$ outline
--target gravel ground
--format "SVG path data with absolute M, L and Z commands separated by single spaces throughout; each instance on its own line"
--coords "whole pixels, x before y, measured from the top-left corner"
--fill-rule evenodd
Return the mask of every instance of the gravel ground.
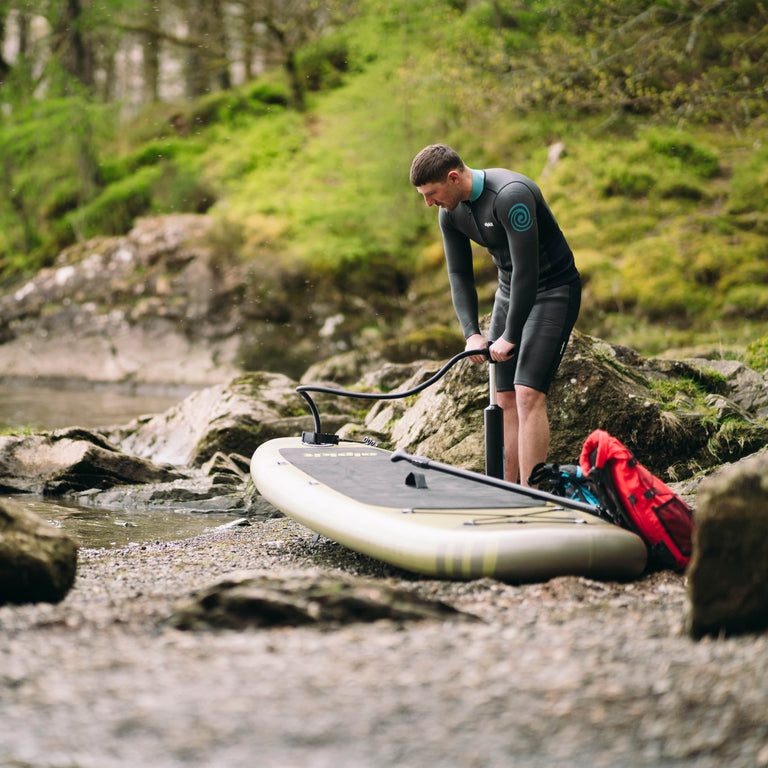
M 573 576 L 519 587 L 488 580 L 461 583 L 420 579 L 351 552 L 283 517 L 176 542 L 81 550 L 77 585 L 61 605 L 0 607 L 0 763 L 1 767 L 82 768 L 199 766 L 305 768 L 460 766 L 548 767 L 639 766 L 768 766 L 768 639 L 760 635 L 692 641 L 685 633 L 685 577 L 664 571 L 630 583 L 598 582 Z M 379 622 L 346 626 L 184 632 L 163 624 L 181 598 L 243 568 L 276 574 L 317 569 L 376 577 L 476 615 L 480 621 Z

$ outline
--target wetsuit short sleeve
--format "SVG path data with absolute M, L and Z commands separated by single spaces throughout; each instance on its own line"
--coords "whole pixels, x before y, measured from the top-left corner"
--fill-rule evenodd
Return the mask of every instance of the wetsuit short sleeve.
M 465 339 L 480 332 L 478 316 L 479 306 L 474 277 L 471 242 L 468 237 L 453 226 L 450 222 L 446 211 L 441 208 L 439 218 L 453 304 Z
M 510 259 L 509 269 L 510 279 L 510 303 L 503 336 L 508 342 L 519 345 L 525 322 L 535 302 L 539 276 L 539 244 L 536 197 L 526 184 L 514 181 L 500 191 L 496 199 L 495 208 L 495 215 L 504 228 L 508 243 Z

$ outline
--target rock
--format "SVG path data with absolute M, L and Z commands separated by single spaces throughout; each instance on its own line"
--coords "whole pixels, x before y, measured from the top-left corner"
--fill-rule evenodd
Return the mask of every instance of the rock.
M 178 629 L 234 629 L 325 624 L 342 624 L 380 620 L 407 621 L 430 619 L 474 620 L 474 618 L 441 602 L 422 598 L 410 592 L 392 587 L 380 581 L 339 574 L 308 573 L 304 572 L 279 577 L 246 572 L 233 574 L 195 595 L 177 607 L 168 622 Z
M 185 384 L 195 388 L 221 384 L 244 370 L 273 370 L 299 377 L 312 363 L 353 347 L 365 329 L 386 326 L 403 315 L 404 274 L 389 262 L 376 272 L 356 277 L 350 288 L 323 267 L 318 270 L 303 262 L 287 265 L 272 257 L 241 258 L 245 234 L 239 226 L 209 215 L 175 214 L 137 219 L 132 230 L 125 236 L 95 238 L 62 250 L 54 264 L 25 281 L 0 290 L 0 370 L 7 376 L 46 379 L 83 379 L 94 382 Z
M 92 489 L 72 494 L 78 504 L 116 510 L 135 510 L 163 512 L 169 510 L 203 514 L 212 513 L 224 513 L 246 515 L 251 519 L 255 518 L 264 519 L 284 516 L 256 492 L 249 473 L 250 460 L 237 454 L 228 455 L 218 452 L 200 468 L 190 468 L 178 471 L 179 478 L 171 481 L 139 485 L 121 485 L 106 489 Z
M 184 477 L 170 482 L 149 484 L 144 486 L 137 486 L 126 484 L 103 490 L 93 489 L 74 495 L 77 503 L 111 509 L 175 510 L 191 513 L 228 513 L 243 514 L 249 511 L 246 506 L 243 490 L 243 483 L 229 478 L 225 480 L 216 476 L 206 476 L 199 472 L 190 472 Z
M 312 420 L 300 396 L 295 392 L 296 382 L 283 374 L 253 373 L 237 377 L 226 384 L 208 388 L 193 394 L 164 414 L 137 420 L 127 425 L 107 431 L 106 435 L 128 453 L 159 463 L 167 463 L 178 466 L 202 466 L 216 454 L 251 456 L 260 443 L 272 438 L 298 434 L 312 427 Z M 334 422 L 336 428 L 350 418 L 346 413 Z
M 768 626 L 768 451 L 763 451 L 711 476 L 701 483 L 696 499 L 696 511 L 692 558 L 688 570 L 688 584 L 690 604 L 689 631 L 695 637 L 711 634 L 739 632 L 762 629 Z
M 378 434 L 389 434 L 391 447 L 401 448 L 462 467 L 482 469 L 483 455 L 483 410 L 488 404 L 487 367 L 462 360 L 447 372 L 445 376 L 413 398 L 407 399 L 382 400 L 372 408 L 365 421 L 365 426 Z M 437 363 L 429 363 L 422 366 L 413 376 L 398 387 L 396 391 L 407 391 L 417 387 L 437 373 L 441 366 Z
M 768 388 L 765 377 L 737 360 L 708 360 L 695 358 L 687 361 L 703 370 L 711 370 L 723 377 L 725 385 L 725 392 L 734 403 L 741 408 L 762 418 L 768 417 Z
M 234 478 L 236 482 L 246 480 L 249 472 L 249 465 L 250 461 L 247 457 L 234 453 L 230 455 L 225 454 L 220 451 L 216 451 L 211 458 L 204 463 L 201 468 L 204 474 Z
M 686 401 L 673 405 L 663 402 L 651 386 L 658 379 L 677 381 L 687 375 L 695 375 L 689 367 L 681 368 L 669 360 L 654 364 L 632 351 L 574 331 L 570 343 L 549 393 L 548 404 L 552 435 L 549 460 L 561 463 L 574 463 L 587 436 L 595 429 L 603 429 L 622 441 L 652 473 L 666 479 L 679 479 L 690 475 L 698 468 L 727 460 L 730 456 L 704 455 L 716 426 L 704 407 Z
M 307 403 L 296 391 L 296 381 L 281 373 L 251 373 L 196 392 L 164 414 L 140 418 L 126 425 L 93 432 L 75 428 L 31 436 L 0 437 L 0 490 L 42 493 L 81 493 L 92 504 L 139 506 L 161 503 L 204 511 L 232 510 L 240 514 L 274 515 L 274 509 L 243 488 L 249 478 L 249 458 L 260 444 L 275 437 L 296 436 L 315 427 Z M 548 399 L 552 435 L 549 460 L 563 465 L 576 462 L 587 435 L 598 427 L 621 439 L 649 470 L 668 482 L 686 480 L 703 471 L 753 452 L 768 442 L 768 426 L 724 393 L 724 380 L 684 362 L 642 358 L 634 352 L 575 332 Z M 381 365 L 348 387 L 352 392 L 388 392 L 387 399 L 376 401 L 326 393 L 313 395 L 325 431 L 356 439 L 371 438 L 385 447 L 404 449 L 465 468 L 484 470 L 484 411 L 488 403 L 488 367 L 461 360 L 425 389 L 446 361 Z M 422 391 L 409 397 L 391 397 L 415 389 Z M 682 392 L 664 400 L 663 389 Z M 332 390 L 342 386 L 329 381 Z
M 203 514 L 212 513 L 245 515 L 252 519 L 257 518 L 262 519 L 282 517 L 283 513 L 279 511 L 256 492 L 252 482 L 248 479 L 239 480 L 232 475 L 208 474 L 198 470 L 188 470 L 182 478 L 167 483 L 154 483 L 140 486 L 122 485 L 104 490 L 94 489 L 73 494 L 74 499 L 78 504 L 114 510 L 136 510 L 164 512 L 168 511 Z
M 58 529 L 44 522 L 30 512 L 22 509 L 9 510 L 0 505 L 0 604 L 12 603 L 16 604 L 42 602 L 57 603 L 65 597 L 74 582 L 77 563 L 77 546 L 74 540 Z
M 333 383 L 337 386 L 346 386 L 355 383 L 366 373 L 378 371 L 386 362 L 377 351 L 366 350 L 364 352 L 353 350 L 334 355 L 311 365 L 301 377 L 301 383 L 305 384 L 325 382 Z
M 753 420 L 748 413 L 715 391 L 708 405 L 705 392 L 722 386 L 720 379 L 708 377 L 693 366 L 675 361 L 648 360 L 631 351 L 575 331 L 548 396 L 551 433 L 549 461 L 565 464 L 575 463 L 587 436 L 595 429 L 603 429 L 623 441 L 650 471 L 666 480 L 684 479 L 700 470 L 741 458 L 768 442 L 768 427 Z M 484 465 L 483 411 L 488 404 L 488 367 L 460 361 L 439 381 L 411 399 L 381 401 L 373 406 L 366 417 L 365 428 L 376 434 L 385 436 L 385 444 L 482 472 Z M 674 389 L 677 381 L 695 380 L 702 394 L 698 402 L 679 400 L 670 403 L 661 399 L 654 388 L 654 382 L 665 381 Z M 416 374 L 396 388 L 399 392 L 413 388 L 437 371 L 438 363 L 423 364 Z
M 0 324 L 4 329 L 0 354 L 4 374 L 25 377 L 86 379 L 113 382 L 185 383 L 202 386 L 218 383 L 238 373 L 237 356 L 240 342 L 234 331 L 238 303 L 231 298 L 241 287 L 242 278 L 234 266 L 227 268 L 208 239 L 214 220 L 208 216 L 183 214 L 139 219 L 128 236 L 95 238 L 62 251 L 56 262 L 10 292 L 0 295 Z
M 31 435 L 12 435 L 0 437 L 0 491 L 58 495 L 71 492 L 97 488 L 103 489 L 122 484 L 140 484 L 170 481 L 180 476 L 172 469 L 157 466 L 148 461 L 125 454 L 99 434 L 82 429 L 73 428 Z

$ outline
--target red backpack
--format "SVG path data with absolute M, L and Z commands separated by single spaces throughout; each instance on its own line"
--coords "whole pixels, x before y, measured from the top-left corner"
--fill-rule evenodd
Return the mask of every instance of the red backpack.
M 664 483 L 648 471 L 620 441 L 603 430 L 594 430 L 586 440 L 581 453 L 579 463 L 583 473 L 595 482 L 603 506 L 613 522 L 638 534 L 647 544 L 649 551 L 649 563 L 661 568 L 684 569 L 691 557 L 693 522 L 693 513 L 690 507 Z

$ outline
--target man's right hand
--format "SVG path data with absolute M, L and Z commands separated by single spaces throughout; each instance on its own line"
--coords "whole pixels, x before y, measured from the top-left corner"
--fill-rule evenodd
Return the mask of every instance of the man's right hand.
M 465 351 L 478 350 L 487 348 L 488 344 L 485 338 L 480 334 L 475 334 L 467 338 L 465 347 Z M 473 355 L 468 358 L 471 362 L 478 363 L 485 362 L 489 359 L 487 355 Z

